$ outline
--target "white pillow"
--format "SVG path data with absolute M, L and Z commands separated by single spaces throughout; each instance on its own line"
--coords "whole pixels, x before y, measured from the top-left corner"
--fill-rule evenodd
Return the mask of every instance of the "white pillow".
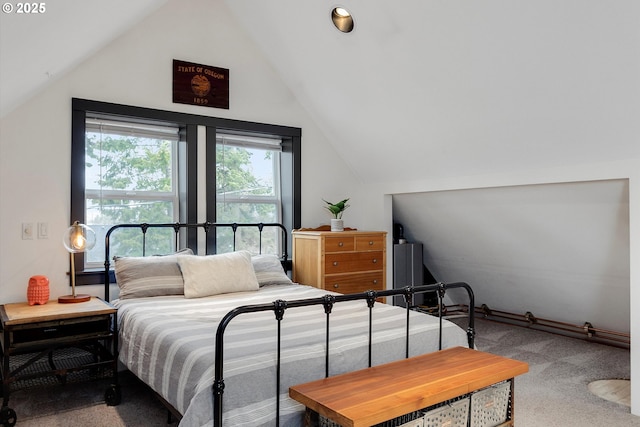
M 197 298 L 225 293 L 258 290 L 259 286 L 252 264 L 250 251 L 239 251 L 230 253 L 206 256 L 182 256 L 177 258 L 184 280 L 184 292 L 185 298 Z

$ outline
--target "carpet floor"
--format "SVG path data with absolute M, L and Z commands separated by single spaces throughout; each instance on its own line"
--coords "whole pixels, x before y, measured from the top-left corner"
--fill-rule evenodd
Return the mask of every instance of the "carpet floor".
M 527 362 L 529 366 L 529 372 L 515 379 L 515 425 L 521 427 L 640 427 L 640 417 L 631 415 L 629 407 L 597 397 L 588 390 L 589 383 L 596 380 L 630 378 L 630 354 L 628 350 L 516 326 L 512 326 L 481 319 L 476 320 L 477 329 L 476 344 L 480 350 Z
M 127 370 L 118 376 L 122 392 L 122 402 L 116 406 L 107 406 L 104 402 L 104 394 L 112 380 L 108 379 L 94 380 L 86 382 L 18 390 L 11 394 L 9 405 L 16 413 L 17 419 L 16 427 L 124 427 L 177 426 L 178 422 L 167 423 L 168 412 L 165 408 L 143 383 Z
M 640 427 L 640 417 L 631 415 L 629 407 L 602 399 L 589 392 L 588 383 L 599 379 L 630 378 L 630 352 L 627 350 L 515 326 L 477 319 L 476 346 L 481 350 L 520 360 L 529 363 L 529 373 L 515 378 L 515 412 L 516 427 Z M 18 427 L 127 427 L 176 426 L 177 422 L 167 423 L 167 411 L 149 391 L 130 373 L 124 372 L 119 376 L 122 387 L 122 404 L 111 407 L 104 404 L 104 393 L 110 381 L 103 380 L 33 389 L 18 390 L 12 393 L 9 406 L 16 410 Z

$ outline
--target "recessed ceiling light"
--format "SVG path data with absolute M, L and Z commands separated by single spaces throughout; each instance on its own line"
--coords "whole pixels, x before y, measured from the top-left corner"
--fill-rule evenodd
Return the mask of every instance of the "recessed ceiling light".
M 336 28 L 342 32 L 347 33 L 351 32 L 354 27 L 354 23 L 353 18 L 347 10 L 342 7 L 336 7 L 332 10 L 331 17 L 333 22 Z

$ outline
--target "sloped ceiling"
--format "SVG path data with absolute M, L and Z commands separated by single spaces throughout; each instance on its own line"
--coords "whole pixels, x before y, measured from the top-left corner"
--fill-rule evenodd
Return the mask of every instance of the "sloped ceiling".
M 494 0 L 486 2 L 454 2 L 411 0 L 395 2 L 345 0 L 341 5 L 349 9 L 355 18 L 355 31 L 345 35 L 334 28 L 329 17 L 334 4 L 321 0 L 211 0 L 229 8 L 307 110 L 363 182 L 421 179 L 545 168 L 638 157 L 640 152 L 636 139 L 640 131 L 640 94 L 639 1 L 622 0 L 613 4 L 596 0 L 575 2 Z M 47 12 L 37 15 L 0 14 L 1 40 L 1 115 L 5 114 L 164 4 L 168 0 L 114 0 L 109 2 L 61 0 L 46 4 Z
M 51 2 L 43 2 L 44 10 L 39 13 L 19 13 L 16 2 L 6 2 L 0 17 L 0 118 L 8 113 L 42 89 L 51 81 L 59 77 L 112 41 L 159 7 L 168 0 L 112 0 L 108 1 L 58 0 Z M 11 10 L 5 10 L 6 5 L 14 6 Z
M 572 2 L 495 0 L 480 2 L 406 0 L 395 2 L 345 0 L 341 2 L 355 17 L 355 31 L 346 35 L 334 29 L 329 17 L 334 4 L 323 1 L 272 0 L 268 2 L 252 0 L 226 0 L 227 5 L 261 48 L 293 92 L 351 164 L 356 174 L 366 183 L 392 179 L 400 181 L 416 179 L 417 173 L 426 178 L 538 169 L 619 159 L 640 154 L 635 138 L 640 130 L 640 122 L 633 117 L 640 111 L 639 55 L 638 4 L 624 1 L 615 5 L 600 1 Z

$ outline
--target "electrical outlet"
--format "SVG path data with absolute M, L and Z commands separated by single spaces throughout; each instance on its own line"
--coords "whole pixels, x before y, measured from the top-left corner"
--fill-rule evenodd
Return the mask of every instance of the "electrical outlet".
M 22 223 L 22 239 L 25 240 L 29 240 L 33 239 L 34 230 L 33 229 L 33 223 Z
M 38 239 L 48 239 L 48 223 L 44 222 L 39 222 L 38 225 Z

